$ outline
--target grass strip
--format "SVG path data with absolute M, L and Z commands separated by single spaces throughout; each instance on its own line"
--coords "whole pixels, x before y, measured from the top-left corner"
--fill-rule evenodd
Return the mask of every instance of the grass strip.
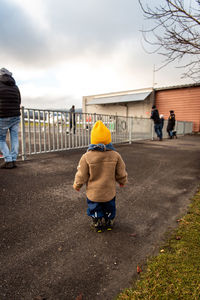
M 178 300 L 182 299 L 187 300 L 200 300 L 200 190 L 192 199 L 189 209 L 186 215 L 178 221 L 179 225 L 177 229 L 173 231 L 173 232 L 169 239 L 161 249 L 159 255 L 148 260 L 146 270 L 140 273 L 140 279 L 138 279 L 132 288 L 124 290 L 115 300 L 141 299 L 145 300 L 152 299 L 174 299 Z

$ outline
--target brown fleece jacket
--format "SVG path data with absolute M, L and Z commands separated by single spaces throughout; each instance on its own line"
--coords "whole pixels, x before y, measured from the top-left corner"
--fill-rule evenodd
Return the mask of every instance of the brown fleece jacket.
M 116 181 L 123 186 L 127 181 L 127 175 L 124 162 L 119 153 L 113 150 L 104 152 L 98 151 L 89 151 L 84 154 L 81 158 L 78 165 L 74 183 L 73 185 L 74 189 L 80 189 L 86 183 L 86 194 L 89 200 L 96 202 L 106 202 L 111 200 L 115 197 L 116 193 Z

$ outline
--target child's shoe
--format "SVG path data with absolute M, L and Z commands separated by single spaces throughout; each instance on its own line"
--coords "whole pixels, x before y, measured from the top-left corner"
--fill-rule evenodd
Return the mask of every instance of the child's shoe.
M 111 231 L 113 228 L 114 220 L 108 219 L 106 219 L 105 222 L 105 226 L 106 230 Z
M 102 231 L 102 219 L 100 218 L 93 218 L 93 227 L 95 228 L 96 232 L 101 233 Z

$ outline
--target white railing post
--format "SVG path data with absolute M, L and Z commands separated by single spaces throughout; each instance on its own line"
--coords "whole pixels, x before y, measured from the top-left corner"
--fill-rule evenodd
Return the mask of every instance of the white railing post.
M 153 141 L 154 137 L 154 124 L 155 123 L 151 122 L 151 138 Z
M 26 158 L 26 142 L 25 123 L 24 108 L 22 105 L 21 110 L 21 148 L 22 156 L 22 160 L 25 160 Z
M 133 143 L 132 142 L 132 117 L 129 117 L 129 127 L 128 125 L 129 131 L 129 144 Z

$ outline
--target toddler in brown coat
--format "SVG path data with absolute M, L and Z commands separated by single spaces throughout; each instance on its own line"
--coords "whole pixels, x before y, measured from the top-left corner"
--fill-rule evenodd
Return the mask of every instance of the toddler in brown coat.
M 88 207 L 87 212 L 88 216 L 92 217 L 94 226 L 97 232 L 101 232 L 103 225 L 102 220 L 107 230 L 111 230 L 116 213 L 115 199 L 116 195 L 116 181 L 122 187 L 127 183 L 127 175 L 124 162 L 121 156 L 114 148 L 111 142 L 111 134 L 108 128 L 101 121 L 97 121 L 94 125 L 91 134 L 91 142 L 86 153 L 81 158 L 78 165 L 73 186 L 75 190 L 79 191 L 83 184 L 86 184 L 86 191 Z

